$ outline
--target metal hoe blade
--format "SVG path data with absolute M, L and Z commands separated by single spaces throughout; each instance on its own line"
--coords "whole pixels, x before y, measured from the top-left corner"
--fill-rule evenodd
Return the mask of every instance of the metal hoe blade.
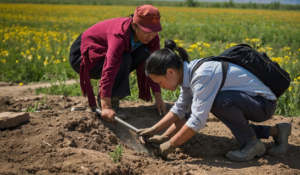
M 157 149 L 153 148 L 151 144 L 146 142 L 144 146 L 140 141 L 140 137 L 137 133 L 138 129 L 121 119 L 116 116 L 114 119 L 119 125 L 116 126 L 110 123 L 104 122 L 103 121 L 104 126 L 108 127 L 109 129 L 113 131 L 116 135 L 122 142 L 127 144 L 131 146 L 136 150 L 140 152 L 144 152 L 154 157 L 156 157 L 157 153 Z M 101 117 L 101 109 L 100 111 L 97 107 L 95 110 L 97 114 L 99 114 Z

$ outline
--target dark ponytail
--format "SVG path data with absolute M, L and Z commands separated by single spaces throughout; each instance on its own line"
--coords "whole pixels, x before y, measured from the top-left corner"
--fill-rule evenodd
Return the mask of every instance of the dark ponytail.
M 150 55 L 145 64 L 145 68 L 146 72 L 147 75 L 151 74 L 158 75 L 165 75 L 167 71 L 168 68 L 174 68 L 178 70 L 182 69 L 183 65 L 183 61 L 189 62 L 189 57 L 187 52 L 181 47 L 177 47 L 175 42 L 172 40 L 167 40 L 164 42 L 165 48 L 156 51 Z M 174 50 L 178 51 L 179 55 L 179 57 L 174 51 Z

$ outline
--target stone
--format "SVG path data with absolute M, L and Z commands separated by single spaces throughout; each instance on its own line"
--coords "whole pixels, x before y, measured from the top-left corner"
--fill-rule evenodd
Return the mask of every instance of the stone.
M 258 160 L 258 165 L 260 166 L 266 164 L 268 164 L 268 160 L 261 158 Z
M 29 121 L 29 113 L 23 112 L 16 113 L 12 112 L 3 112 L 1 113 L 0 114 L 0 129 L 2 129 L 14 127 L 24 122 Z

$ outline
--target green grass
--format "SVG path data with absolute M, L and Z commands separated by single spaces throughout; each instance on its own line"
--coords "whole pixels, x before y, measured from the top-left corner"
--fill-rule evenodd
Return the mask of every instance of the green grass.
M 70 46 L 77 36 L 95 23 L 105 19 L 126 16 L 134 12 L 135 6 L 92 6 L 58 5 L 14 4 L 0 4 L 0 81 L 32 82 L 48 81 L 52 82 L 61 81 L 60 85 L 54 85 L 49 88 L 38 88 L 35 93 L 58 94 L 69 96 L 82 96 L 79 84 L 67 85 L 63 82 L 69 79 L 79 79 L 77 74 L 70 66 L 68 61 Z M 300 116 L 299 91 L 300 71 L 299 73 L 300 59 L 300 12 L 288 11 L 252 10 L 213 8 L 192 8 L 170 7 L 159 7 L 162 16 L 161 21 L 163 31 L 159 32 L 162 48 L 164 39 L 172 39 L 177 40 L 177 44 L 187 49 L 192 60 L 220 54 L 231 45 L 242 43 L 246 43 L 258 50 L 266 53 L 290 73 L 292 81 L 290 88 L 278 101 L 278 106 L 276 114 L 287 116 Z M 138 90 L 135 76 L 130 77 L 131 95 L 124 99 L 128 100 L 138 100 Z M 163 99 L 169 101 L 176 101 L 180 91 L 173 92 L 162 90 Z M 98 90 L 98 81 L 92 81 L 95 94 Z

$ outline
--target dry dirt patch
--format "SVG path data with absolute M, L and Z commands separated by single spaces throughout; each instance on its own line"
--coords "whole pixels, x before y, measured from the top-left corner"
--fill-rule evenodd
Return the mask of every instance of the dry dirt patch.
M 224 156 L 228 150 L 232 150 L 237 148 L 238 144 L 231 133 L 225 125 L 212 115 L 210 115 L 205 128 L 187 142 L 175 150 L 171 155 L 171 159 L 167 161 L 160 159 L 155 159 L 144 153 L 137 152 L 128 145 L 121 142 L 112 131 L 105 127 L 96 114 L 85 111 L 70 112 L 70 108 L 74 105 L 83 105 L 87 106 L 87 100 L 83 97 L 74 97 L 52 96 L 48 95 L 45 104 L 41 104 L 40 113 L 29 113 L 29 121 L 10 129 L 0 130 L 0 174 L 46 174 L 50 173 L 65 174 L 300 174 L 300 134 L 299 130 L 300 126 L 300 118 L 294 117 L 286 117 L 276 116 L 272 119 L 262 124 L 268 125 L 283 122 L 288 122 L 292 123 L 293 127 L 292 135 L 289 139 L 289 148 L 287 153 L 282 157 L 271 157 L 266 154 L 259 158 L 255 158 L 251 161 L 239 163 L 227 160 Z M 127 121 L 138 128 L 149 127 L 161 119 L 158 115 L 152 103 L 122 101 L 121 105 L 128 117 Z M 43 95 L 35 96 L 23 94 L 23 96 L 0 96 L 0 112 L 19 112 L 23 109 L 34 105 L 36 101 L 43 102 Z M 115 164 L 107 154 L 116 149 L 116 145 L 121 145 L 124 150 L 122 161 Z M 268 140 L 263 140 L 268 149 L 274 144 L 271 138 Z M 167 103 L 168 108 L 172 107 L 172 103 Z

